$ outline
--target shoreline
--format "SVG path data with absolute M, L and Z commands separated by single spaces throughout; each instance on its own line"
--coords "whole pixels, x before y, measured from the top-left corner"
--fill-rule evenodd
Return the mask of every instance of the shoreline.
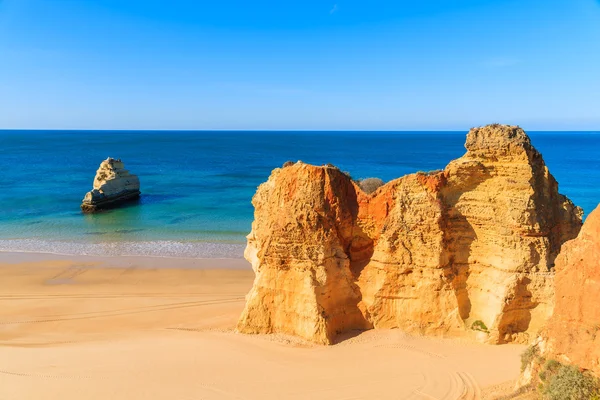
M 151 240 L 143 241 L 109 241 L 103 242 L 75 241 L 40 239 L 0 239 L 0 253 L 32 253 L 67 256 L 132 257 L 174 258 L 191 259 L 242 259 L 246 243 L 233 243 L 194 241 Z
M 47 262 L 51 263 L 58 262 L 80 263 L 91 268 L 130 268 L 153 269 L 222 269 L 251 270 L 250 263 L 243 258 L 204 258 L 134 255 L 80 255 L 23 251 L 4 251 L 0 250 L 0 266 L 4 264 L 12 265 L 27 264 L 37 264 Z

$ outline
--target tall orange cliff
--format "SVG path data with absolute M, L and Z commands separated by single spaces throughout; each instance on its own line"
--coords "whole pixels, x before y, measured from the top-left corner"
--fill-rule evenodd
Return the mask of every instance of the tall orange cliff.
M 346 175 L 333 166 L 318 167 L 299 162 L 273 171 L 268 181 L 261 185 L 253 199 L 255 217 L 245 253 L 257 276 L 238 324 L 238 330 L 247 333 L 288 333 L 319 343 L 330 344 L 341 333 L 357 329 L 393 328 L 433 335 L 446 334 L 461 335 L 477 327 L 483 340 L 495 343 L 528 341 L 550 315 L 553 307 L 553 265 L 562 243 L 577 236 L 581 225 L 582 211 L 558 192 L 558 185 L 521 128 L 509 126 L 492 125 L 470 130 L 466 142 L 467 154 L 449 164 L 444 171 L 430 174 L 416 173 L 391 181 L 368 196 Z
M 566 243 L 556 261 L 555 294 L 555 309 L 546 329 L 542 333 L 542 343 L 540 343 L 545 358 L 552 358 L 565 363 L 576 365 L 581 368 L 591 371 L 600 378 L 600 216 L 600 205 L 588 216 L 577 238 Z

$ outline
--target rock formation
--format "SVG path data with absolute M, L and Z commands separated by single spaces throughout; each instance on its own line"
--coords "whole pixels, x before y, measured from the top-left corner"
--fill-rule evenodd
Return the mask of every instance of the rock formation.
M 587 217 L 587 219 L 577 238 L 566 243 L 556 260 L 555 293 L 555 306 L 553 314 L 542 334 L 537 345 L 540 349 L 540 356 L 546 359 L 553 359 L 566 364 L 573 364 L 583 369 L 593 372 L 596 376 L 600 377 L 600 206 Z
M 249 333 L 288 333 L 319 343 L 333 343 L 338 334 L 356 329 L 379 328 L 397 328 L 427 334 L 463 334 L 475 326 L 483 340 L 495 343 L 529 340 L 529 332 L 536 332 L 552 311 L 552 268 L 562 243 L 575 237 L 580 230 L 582 211 L 558 192 L 558 185 L 525 133 L 519 127 L 493 125 L 474 129 L 467 134 L 466 155 L 450 163 L 443 172 L 413 174 L 389 182 L 368 196 L 346 175 L 333 166 L 318 167 L 299 162 L 273 171 L 268 181 L 261 185 L 253 199 L 255 217 L 245 253 L 257 276 L 238 324 L 238 331 Z
M 136 199 L 140 196 L 140 186 L 138 177 L 125 170 L 123 162 L 119 159 L 108 158 L 101 163 L 94 180 L 93 185 L 93 190 L 86 194 L 81 205 L 81 209 L 85 212 L 94 212 L 106 208 L 111 208 L 119 205 L 125 202 Z

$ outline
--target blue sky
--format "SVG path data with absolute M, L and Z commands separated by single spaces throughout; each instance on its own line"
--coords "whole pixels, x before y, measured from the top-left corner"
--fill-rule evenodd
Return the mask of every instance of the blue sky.
M 494 122 L 518 124 L 529 130 L 600 130 L 600 2 L 596 0 L 398 0 L 211 1 L 153 0 L 0 0 L 0 128 L 81 129 L 286 129 L 465 130 L 473 126 Z

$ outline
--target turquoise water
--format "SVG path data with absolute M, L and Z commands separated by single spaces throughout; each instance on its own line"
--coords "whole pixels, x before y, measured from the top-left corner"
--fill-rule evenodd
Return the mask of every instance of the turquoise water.
M 387 181 L 418 170 L 442 169 L 451 160 L 464 154 L 465 132 L 176 132 L 62 131 L 0 131 L 0 250 L 37 251 L 76 254 L 132 254 L 207 257 L 241 257 L 246 234 L 250 231 L 253 210 L 250 201 L 258 185 L 267 179 L 271 170 L 289 160 L 318 164 L 333 163 L 357 178 L 377 176 Z M 569 132 L 534 132 L 529 134 L 560 185 L 560 190 L 588 213 L 597 205 L 600 197 L 600 134 Z M 93 215 L 81 214 L 79 207 L 82 198 L 91 187 L 98 164 L 109 156 L 123 159 L 126 168 L 140 177 L 142 197 L 138 204 Z

